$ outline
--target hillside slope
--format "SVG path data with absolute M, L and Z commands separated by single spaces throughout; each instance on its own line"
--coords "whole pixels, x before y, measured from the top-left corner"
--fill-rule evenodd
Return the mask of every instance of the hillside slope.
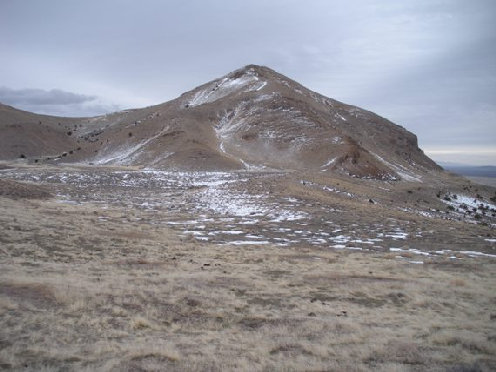
M 23 112 L 7 106 L 1 106 L 0 113 L 1 148 L 0 159 L 12 159 L 23 155 L 32 161 L 69 162 L 128 165 L 167 169 L 196 170 L 279 169 L 311 170 L 323 172 L 336 172 L 362 178 L 419 180 L 425 172 L 438 171 L 439 167 L 418 148 L 416 136 L 403 128 L 371 112 L 333 100 L 311 91 L 294 81 L 266 67 L 249 65 L 198 87 L 174 100 L 160 105 L 90 118 L 57 118 Z

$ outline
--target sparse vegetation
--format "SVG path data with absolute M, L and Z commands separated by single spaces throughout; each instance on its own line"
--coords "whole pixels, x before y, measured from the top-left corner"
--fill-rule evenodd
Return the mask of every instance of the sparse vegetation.
M 304 244 L 281 248 L 271 244 L 239 246 L 196 241 L 193 236 L 179 236 L 178 231 L 157 222 L 174 212 L 182 222 L 181 208 L 153 212 L 142 209 L 94 204 L 65 204 L 52 200 L 29 200 L 0 197 L 0 258 L 0 340 L 4 340 L 0 353 L 0 364 L 6 369 L 51 370 L 280 370 L 455 370 L 465 365 L 491 371 L 495 364 L 496 346 L 492 338 L 496 332 L 492 310 L 496 260 L 488 258 L 478 259 L 453 251 L 437 256 L 422 256 L 406 249 L 397 252 L 338 250 Z M 370 204 L 368 195 L 360 201 L 318 188 L 320 175 L 304 181 L 282 180 L 276 186 L 265 179 L 259 187 L 275 196 L 292 197 L 298 195 L 318 208 L 331 205 L 340 210 L 338 219 L 361 225 L 365 221 L 383 221 L 383 207 L 392 195 L 408 198 L 405 188 L 377 194 L 378 204 Z M 470 224 L 423 218 L 392 211 L 388 220 L 403 218 L 413 236 L 415 226 L 423 226 L 424 236 L 414 241 L 430 245 L 464 249 L 446 243 L 446 239 L 473 241 L 481 235 L 491 238 L 491 230 Z M 333 187 L 359 194 L 361 186 L 341 178 Z M 186 193 L 200 192 L 206 186 L 195 186 Z M 433 199 L 434 191 L 428 190 L 431 200 L 441 205 L 441 201 Z M 429 236 L 427 231 L 435 231 L 438 237 Z M 254 235 L 258 228 L 247 225 Z M 336 228 L 330 225 L 325 231 L 331 232 Z
M 180 242 L 171 231 L 138 224 L 123 227 L 118 220 L 98 227 L 92 220 L 91 207 L 80 210 L 47 205 L 47 212 L 57 210 L 57 230 L 47 227 L 37 238 L 38 247 L 9 252 L 37 264 L 36 270 L 20 263 L 3 266 L 0 278 L 0 334 L 4 340 L 13 340 L 0 351 L 1 362 L 9 368 L 21 368 L 26 364 L 31 368 L 100 369 L 109 364 L 121 368 L 180 370 L 226 369 L 251 370 L 288 368 L 292 369 L 381 370 L 386 368 L 405 369 L 415 366 L 421 369 L 449 368 L 469 358 L 482 367 L 489 367 L 495 351 L 494 344 L 486 340 L 495 331 L 488 314 L 480 318 L 480 308 L 489 308 L 494 279 L 492 265 L 479 263 L 481 269 L 474 272 L 472 263 L 441 261 L 427 270 L 417 265 L 406 265 L 383 256 L 309 249 L 282 249 L 271 247 L 239 247 L 204 245 Z M 10 208 L 3 202 L 10 215 L 2 215 L 2 226 L 26 226 L 28 213 L 16 213 L 17 222 L 13 222 Z M 62 249 L 46 244 L 58 229 Z M 115 218 L 121 212 L 97 210 L 99 215 Z M 25 340 L 22 349 L 16 348 L 18 336 Z M 3 237 L 9 241 L 17 235 L 9 233 Z M 73 351 L 85 347 L 84 355 Z M 49 270 L 56 261 L 58 271 Z M 78 225 L 70 223 L 77 215 Z M 35 232 L 23 231 L 26 237 Z

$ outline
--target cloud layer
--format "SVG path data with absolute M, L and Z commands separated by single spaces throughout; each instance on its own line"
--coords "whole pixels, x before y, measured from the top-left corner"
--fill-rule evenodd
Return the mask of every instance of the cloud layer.
M 4 87 L 0 87 L 0 101 L 9 104 L 17 106 L 26 105 L 34 106 L 41 105 L 64 105 L 81 104 L 87 102 L 93 101 L 98 97 L 68 92 L 57 89 L 53 89 L 48 91 L 40 89 L 23 89 L 17 90 Z
M 107 113 L 118 110 L 120 106 L 99 103 L 97 96 L 93 96 L 64 91 L 59 89 L 46 90 L 40 89 L 13 89 L 5 87 L 0 87 L 0 102 L 21 109 L 38 113 L 51 115 L 64 116 L 89 116 Z

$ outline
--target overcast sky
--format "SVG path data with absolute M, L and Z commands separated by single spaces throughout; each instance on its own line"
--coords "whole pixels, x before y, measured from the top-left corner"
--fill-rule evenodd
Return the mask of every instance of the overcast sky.
M 420 145 L 434 160 L 496 165 L 496 1 L 492 0 L 250 0 L 142 0 L 138 1 L 114 0 L 0 0 L 0 102 L 35 112 L 55 115 L 86 116 L 165 102 L 203 83 L 250 63 L 266 65 L 322 94 L 375 112 L 417 134 Z

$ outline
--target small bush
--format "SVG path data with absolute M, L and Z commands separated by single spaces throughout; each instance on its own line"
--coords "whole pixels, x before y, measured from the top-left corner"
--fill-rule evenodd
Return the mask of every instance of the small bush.
M 149 328 L 151 327 L 151 323 L 146 319 L 140 316 L 135 316 L 131 321 L 131 325 L 133 329 L 138 330 Z

